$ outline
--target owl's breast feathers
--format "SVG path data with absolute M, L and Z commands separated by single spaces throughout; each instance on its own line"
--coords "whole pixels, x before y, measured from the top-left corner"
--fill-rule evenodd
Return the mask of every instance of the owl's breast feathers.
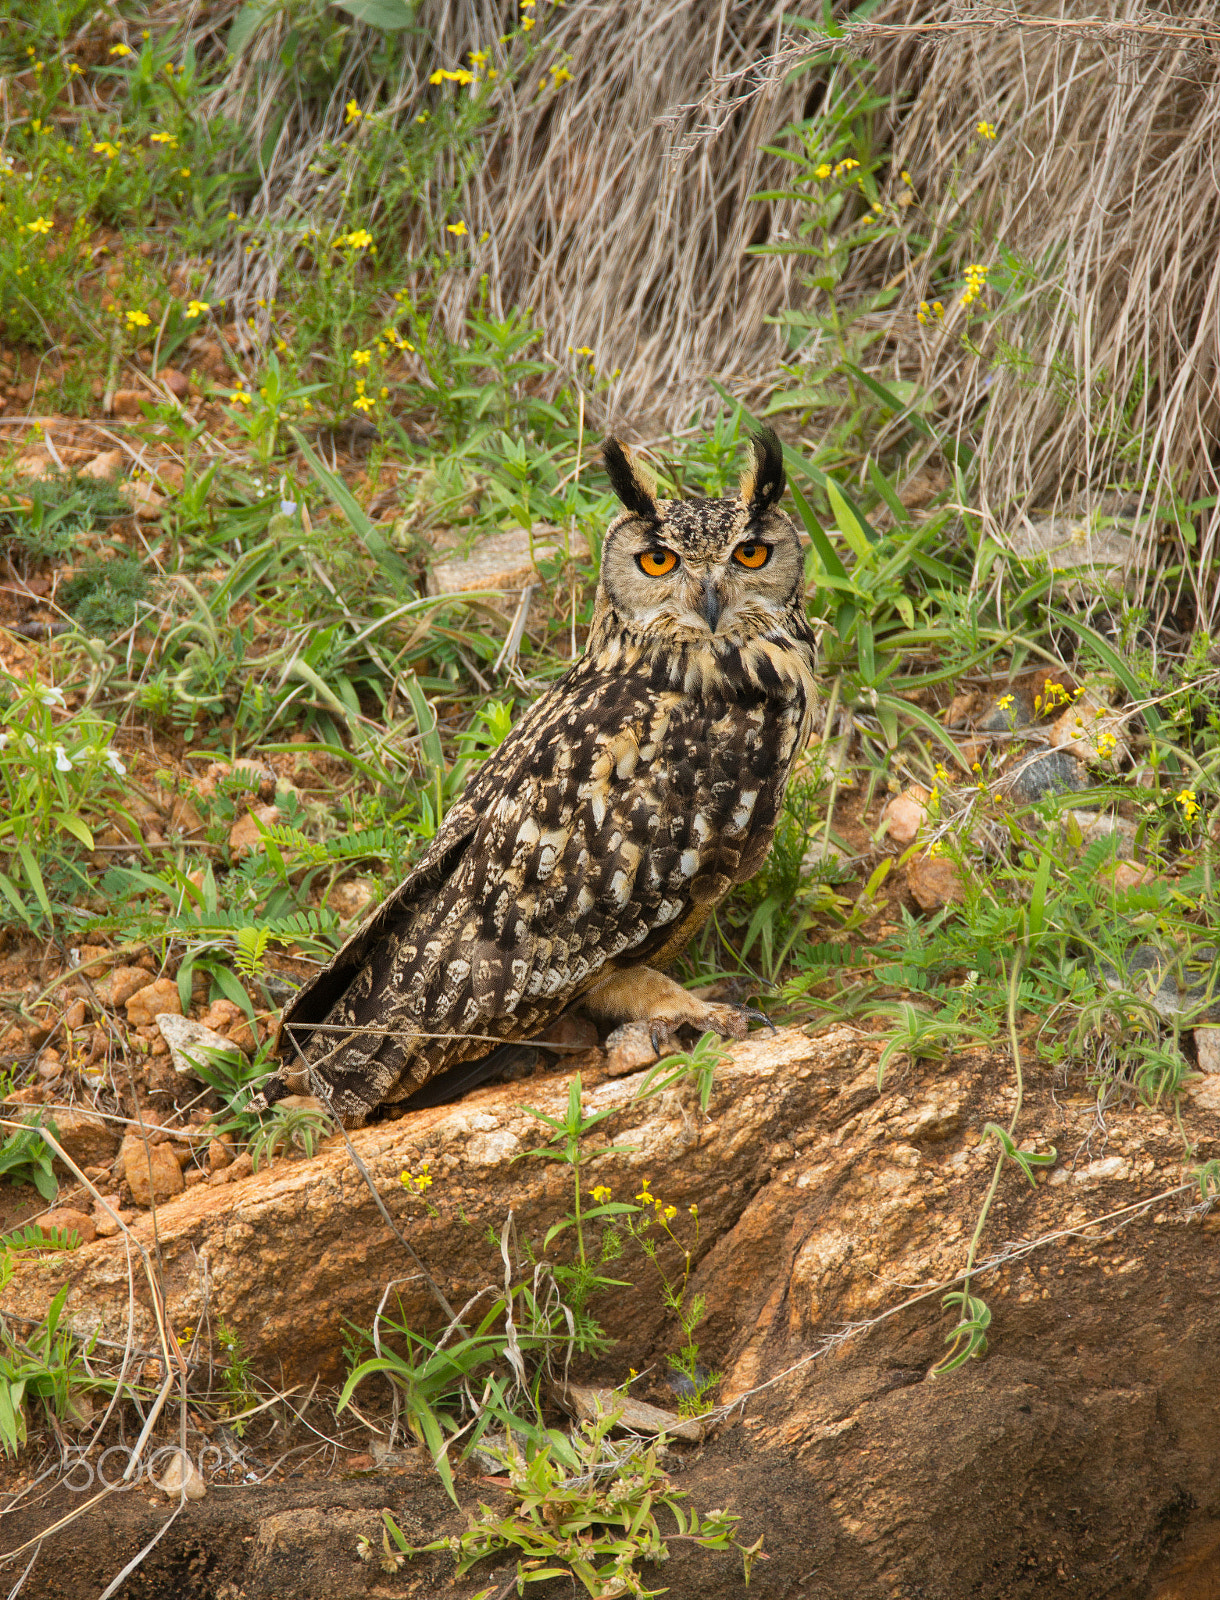
M 623 628 L 616 618 L 601 619 L 584 657 L 530 709 L 470 782 L 416 868 L 285 1011 L 283 1031 L 332 1081 L 377 1079 L 356 1096 L 386 1098 L 399 1078 L 403 1095 L 446 1066 L 488 1053 L 496 1039 L 529 1038 L 610 967 L 669 957 L 722 895 L 757 871 L 771 840 L 792 766 L 808 735 L 814 689 L 812 635 L 801 615 L 743 645 L 713 639 L 681 649 Z

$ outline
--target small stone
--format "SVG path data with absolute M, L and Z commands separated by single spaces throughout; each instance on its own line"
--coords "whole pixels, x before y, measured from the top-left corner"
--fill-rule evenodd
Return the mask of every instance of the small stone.
M 182 1172 L 171 1148 L 167 1144 L 150 1145 L 137 1136 L 129 1135 L 123 1142 L 124 1176 L 136 1204 L 148 1208 L 154 1203 L 160 1204 L 183 1192 L 185 1186 Z
M 187 1453 L 176 1449 L 158 1476 L 153 1476 L 153 1483 L 167 1495 L 184 1497 L 191 1500 L 201 1500 L 207 1493 L 206 1481 Z
M 1116 889 L 1120 891 L 1128 890 L 1153 880 L 1157 876 L 1150 866 L 1127 860 L 1119 860 L 1114 866 L 1110 875 Z
M 157 1016 L 167 1014 L 181 1015 L 182 1007 L 176 982 L 167 978 L 161 978 L 133 993 L 126 1002 L 127 1017 L 129 1024 L 136 1027 L 152 1024 Z
M 161 369 L 157 376 L 159 380 L 175 398 L 181 400 L 185 398 L 189 391 L 190 381 L 186 374 L 173 367 L 166 367 Z
M 79 1244 L 91 1243 L 97 1237 L 97 1228 L 92 1216 L 72 1208 L 60 1207 L 47 1212 L 37 1219 L 38 1225 L 48 1234 L 57 1228 L 70 1234 L 75 1233 L 79 1235 Z
M 925 912 L 933 912 L 952 902 L 960 902 L 963 898 L 963 888 L 959 869 L 953 860 L 944 856 L 927 856 L 914 859 L 907 864 L 906 873 L 908 887 L 915 900 Z
M 154 520 L 160 516 L 166 504 L 165 498 L 157 493 L 147 482 L 141 479 L 131 479 L 119 484 L 119 494 L 130 503 L 136 517 L 141 520 Z
M 96 1202 L 93 1211 L 93 1218 L 96 1236 L 100 1238 L 114 1237 L 122 1230 L 122 1226 L 135 1220 L 134 1215 L 120 1211 L 116 1204 L 108 1210 Z
M 1220 1074 L 1220 1027 L 1195 1027 L 1194 1034 L 1199 1071 L 1205 1074 Z
M 84 999 L 78 999 L 66 1011 L 63 1019 L 65 1027 L 73 1030 L 81 1027 L 85 1024 L 87 1017 L 87 1008 Z
M 141 406 L 154 404 L 152 398 L 142 390 L 134 389 L 119 389 L 114 392 L 112 404 L 112 414 L 120 416 L 130 416 L 137 417 L 142 415 Z
M 37 1070 L 40 1076 L 48 1081 L 54 1080 L 60 1076 L 62 1065 L 62 1059 L 58 1051 L 48 1046 L 41 1053 L 38 1061 Z
M 278 807 L 271 805 L 260 805 L 255 807 L 239 820 L 230 830 L 229 845 L 234 861 L 239 860 L 253 851 L 262 851 L 263 841 L 259 828 L 260 823 L 267 828 L 279 822 L 281 814 Z
M 101 452 L 80 469 L 79 476 L 97 480 L 108 480 L 116 478 L 122 473 L 124 462 L 124 451 L 117 449 Z
M 199 1078 L 197 1062 L 207 1063 L 209 1050 L 230 1051 L 235 1047 L 229 1039 L 202 1023 L 173 1013 L 161 1012 L 156 1015 L 157 1026 L 168 1047 L 174 1068 L 179 1074 Z
M 651 1024 L 646 1021 L 625 1023 L 614 1030 L 606 1039 L 607 1071 L 613 1077 L 625 1076 L 653 1064 L 658 1058 L 658 1052 L 653 1042 Z
M 248 1150 L 243 1152 L 227 1167 L 211 1173 L 208 1180 L 209 1184 L 214 1186 L 242 1179 L 253 1172 L 253 1158 Z
M 102 1117 L 88 1111 L 55 1107 L 51 1114 L 58 1131 L 58 1141 L 68 1157 L 79 1167 L 86 1171 L 92 1168 L 109 1167 L 119 1147 L 119 1138 Z
M 234 1157 L 231 1148 L 219 1139 L 212 1139 L 208 1144 L 206 1159 L 209 1173 L 214 1173 L 225 1169 L 233 1164 Z
M 228 1028 L 235 1023 L 244 1020 L 245 1014 L 237 1003 L 227 998 L 221 998 L 212 1002 L 201 1020 L 202 1026 L 218 1033 L 225 1033 Z
M 187 1189 L 206 1181 L 208 1174 L 202 1169 L 197 1166 L 191 1166 L 184 1171 L 184 1184 Z
M 1065 709 L 1052 726 L 1050 740 L 1052 747 L 1063 749 L 1081 760 L 1113 768 L 1130 755 L 1124 736 L 1124 719 L 1095 694 L 1087 692 Z
M 886 824 L 888 837 L 898 844 L 907 845 L 914 841 L 927 818 L 927 803 L 930 794 L 922 785 L 911 785 L 888 803 L 882 814 L 882 819 Z
M 369 879 L 359 878 L 336 884 L 331 890 L 328 898 L 330 905 L 344 921 L 352 921 L 361 915 L 373 902 L 376 896 L 375 887 Z
M 1019 804 L 1030 804 L 1050 794 L 1080 790 L 1087 786 L 1087 775 L 1081 762 L 1065 750 L 1052 750 L 1025 762 L 1003 781 L 1000 791 L 1004 797 Z
M 124 1005 L 129 998 L 148 984 L 149 974 L 143 967 L 121 966 L 115 968 L 106 980 L 98 985 L 98 992 L 104 1003 L 116 1009 Z

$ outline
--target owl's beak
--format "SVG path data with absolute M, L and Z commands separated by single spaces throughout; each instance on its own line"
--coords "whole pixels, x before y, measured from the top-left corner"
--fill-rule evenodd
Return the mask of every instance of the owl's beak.
M 722 598 L 710 577 L 703 578 L 701 600 L 698 608 L 713 634 L 716 630 L 718 621 L 723 609 Z

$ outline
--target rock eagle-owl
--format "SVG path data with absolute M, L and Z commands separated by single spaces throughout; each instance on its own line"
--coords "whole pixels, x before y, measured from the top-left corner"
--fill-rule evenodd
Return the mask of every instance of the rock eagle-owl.
M 437 1073 L 543 1031 L 573 1001 L 605 1022 L 647 1021 L 743 1036 L 747 1012 L 696 998 L 660 970 L 677 955 L 723 897 L 757 871 L 769 849 L 792 768 L 808 736 L 814 697 L 814 636 L 804 609 L 804 561 L 797 530 L 778 504 L 786 487 L 780 441 L 767 429 L 752 439 L 754 460 L 736 497 L 666 500 L 628 450 L 612 437 L 603 450 L 610 481 L 624 508 L 606 530 L 591 630 L 583 656 L 535 702 L 469 781 L 417 866 L 285 1009 L 278 1046 L 282 1065 L 263 1090 L 268 1102 L 321 1087 L 346 1125 L 360 1125 L 377 1106 L 406 1099 Z

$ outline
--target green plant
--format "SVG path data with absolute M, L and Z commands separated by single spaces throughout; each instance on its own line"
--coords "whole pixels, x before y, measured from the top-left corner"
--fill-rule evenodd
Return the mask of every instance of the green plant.
M 573 1211 L 550 1226 L 543 1242 L 543 1251 L 570 1228 L 574 1232 L 576 1251 L 573 1262 L 557 1264 L 553 1269 L 575 1321 L 574 1343 L 580 1353 L 603 1351 L 608 1346 L 603 1330 L 588 1311 L 588 1300 L 605 1288 L 626 1286 L 619 1280 L 605 1277 L 600 1269 L 611 1256 L 604 1241 L 600 1255 L 596 1258 L 585 1237 L 589 1224 L 630 1214 L 637 1208 L 630 1204 L 597 1198 L 598 1190 L 593 1191 L 594 1205 L 588 1206 L 582 1187 L 582 1167 L 591 1160 L 625 1152 L 632 1147 L 609 1144 L 587 1151 L 582 1143 L 587 1135 L 618 1108 L 610 1107 L 585 1117 L 582 1106 L 582 1081 L 579 1073 L 573 1075 L 565 1114 L 557 1119 L 528 1106 L 522 1108 L 555 1132 L 547 1145 L 523 1152 L 514 1160 L 533 1155 L 568 1165 L 573 1181 Z
M 659 1275 L 664 1305 L 677 1318 L 685 1343 L 669 1357 L 672 1372 L 680 1379 L 679 1411 L 682 1416 L 696 1416 L 710 1409 L 709 1395 L 719 1382 L 722 1374 L 705 1370 L 699 1363 L 699 1346 L 693 1334 L 706 1315 L 706 1297 L 700 1293 L 688 1299 L 687 1292 L 699 1240 L 699 1207 L 693 1202 L 687 1210 L 695 1233 L 691 1243 L 684 1246 L 672 1229 L 679 1209 L 651 1193 L 650 1180 L 645 1178 L 635 1198 L 639 1205 L 637 1213 L 626 1218 L 625 1228 Z M 662 1264 L 658 1251 L 663 1239 L 654 1236 L 653 1229 L 681 1252 L 681 1271 L 672 1277 Z
M 24 1119 L 24 1125 L 10 1130 L 0 1148 L 0 1177 L 18 1184 L 32 1184 L 45 1201 L 52 1204 L 58 1192 L 58 1182 L 53 1169 L 54 1156 L 51 1148 L 38 1132 L 44 1121 L 54 1135 L 58 1131 L 53 1121 L 41 1111 Z
M 253 1387 L 250 1358 L 241 1354 L 240 1337 L 221 1320 L 217 1328 L 217 1341 L 228 1358 L 220 1374 L 227 1398 L 226 1402 L 232 1428 L 239 1438 L 243 1436 L 246 1424 L 242 1414 L 258 1404 L 258 1396 Z
M 682 1541 L 706 1550 L 737 1550 L 742 1554 L 744 1583 L 748 1586 L 754 1562 L 762 1556 L 762 1538 L 748 1548 L 737 1539 L 738 1516 L 717 1510 L 702 1517 L 687 1510 L 685 1492 L 675 1489 L 657 1462 L 657 1446 L 624 1455 L 607 1438 L 616 1416 L 613 1411 L 585 1424 L 572 1436 L 572 1459 L 557 1459 L 552 1442 L 524 1453 L 512 1442 L 496 1453 L 507 1470 L 512 1507 L 505 1513 L 482 1503 L 472 1525 L 454 1541 L 442 1539 L 420 1547 L 411 1546 L 389 1512 L 384 1513 L 383 1564 L 396 1565 L 395 1557 L 453 1547 L 459 1577 L 465 1577 L 480 1561 L 507 1553 L 516 1557 L 516 1587 L 523 1594 L 526 1585 L 563 1577 L 579 1582 L 594 1600 L 616 1593 L 652 1597 L 665 1591 L 644 1588 L 638 1569 L 640 1563 L 662 1564 L 668 1559 L 671 1545 Z M 673 1519 L 673 1530 L 665 1531 L 657 1514 L 664 1511 Z M 473 1599 L 486 1600 L 499 1591 L 485 1587 Z M 366 1540 L 361 1551 L 367 1560 L 370 1551 Z
M 11 912 L 29 928 L 55 919 L 51 893 L 61 890 L 69 899 L 87 883 L 73 857 L 94 848 L 93 830 L 86 818 L 122 810 L 122 791 L 117 780 L 126 775 L 126 766 L 112 744 L 115 729 L 86 708 L 70 713 L 65 693 L 32 677 L 24 681 L 0 670 L 0 691 L 7 701 L 0 713 L 0 864 L 0 890 Z
M 15 1456 L 28 1440 L 28 1407 L 35 1401 L 58 1418 L 68 1415 L 78 1394 L 97 1385 L 89 1373 L 86 1360 L 93 1343 L 82 1347 L 72 1334 L 60 1330 L 59 1323 L 70 1287 L 67 1283 L 55 1294 L 42 1321 L 26 1339 L 18 1338 L 0 1316 L 0 1447 L 6 1455 Z M 6 1252 L 0 1260 L 0 1288 L 6 1283 L 11 1272 L 11 1259 Z
M 664 1056 L 650 1069 L 636 1092 L 637 1099 L 660 1094 L 692 1079 L 698 1091 L 701 1113 L 707 1115 L 717 1066 L 730 1054 L 728 1045 L 714 1033 L 708 1032 L 703 1034 L 692 1049 Z

